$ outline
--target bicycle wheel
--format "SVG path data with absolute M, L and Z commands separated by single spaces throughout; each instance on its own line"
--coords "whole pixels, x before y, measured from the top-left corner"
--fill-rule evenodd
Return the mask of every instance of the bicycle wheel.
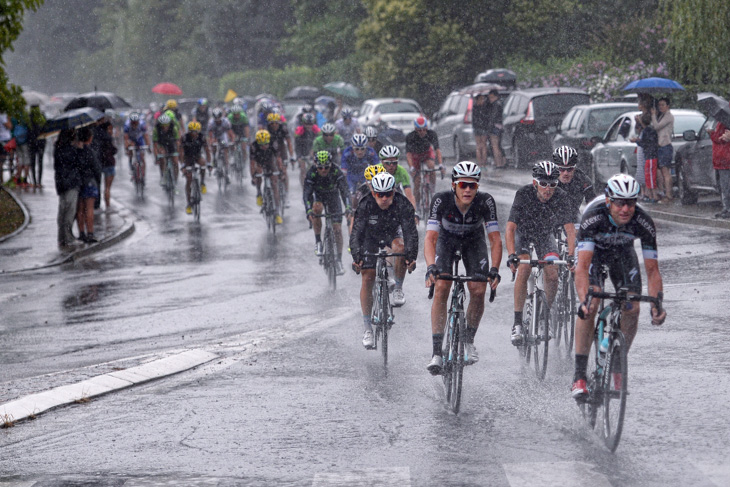
M 144 177 L 141 163 L 138 162 L 133 165 L 134 170 L 134 174 L 136 195 L 140 198 L 144 198 Z
M 235 176 L 237 181 L 240 186 L 243 186 L 243 178 L 244 174 L 243 167 L 243 154 L 240 145 L 238 145 L 235 154 L 236 163 L 235 168 Z
M 166 191 L 167 193 L 169 206 L 174 206 L 175 187 L 174 186 L 174 177 L 171 164 L 168 163 L 165 176 L 166 180 Z
M 595 426 L 598 408 L 601 406 L 602 398 L 601 396 L 602 388 L 599 383 L 602 381 L 603 371 L 602 367 L 598 364 L 597 357 L 598 344 L 597 333 L 594 333 L 593 342 L 588 358 L 587 385 L 589 391 L 589 395 L 585 402 L 578 403 L 584 419 L 592 430 Z
M 625 412 L 627 393 L 627 347 L 625 338 L 622 332 L 614 332 L 607 354 L 607 362 L 602 384 L 603 390 L 603 438 L 607 447 L 613 452 L 617 449 L 621 437 Z
M 191 204 L 195 222 L 200 222 L 200 202 L 201 198 L 200 187 L 198 181 L 194 178 L 192 182 L 191 193 Z
M 450 310 L 444 332 L 444 336 L 442 346 L 442 358 L 443 362 L 442 371 L 444 385 L 446 393 L 447 402 L 451 403 L 451 391 L 453 358 L 456 354 L 454 345 L 455 341 L 454 330 L 455 315 Z
M 286 205 L 285 203 L 286 201 L 287 196 L 286 187 L 285 183 L 283 181 L 279 180 L 279 193 L 280 209 L 279 207 L 280 214 L 283 218 Z
M 464 343 L 461 330 L 465 330 L 464 315 L 460 314 L 456 321 L 454 346 L 455 356 L 452 362 L 450 405 L 454 413 L 458 414 L 460 408 L 462 389 L 462 384 L 464 364 Z
M 384 367 L 387 367 L 388 359 L 388 341 L 389 329 L 391 324 L 392 310 L 389 301 L 389 293 L 382 288 L 380 294 L 381 303 L 380 307 L 381 319 L 382 340 L 381 347 L 381 352 L 383 359 L 383 363 Z M 381 286 L 385 285 L 381 281 Z
M 328 277 L 329 288 L 333 293 L 336 289 L 336 279 L 335 246 L 334 238 L 332 229 L 328 226 L 325 231 L 324 245 L 325 257 L 324 261 L 325 263 L 325 267 Z
M 566 315 L 564 325 L 564 342 L 566 346 L 566 355 L 568 359 L 573 360 L 574 355 L 573 350 L 575 327 L 577 308 L 577 299 L 573 276 L 571 275 L 566 283 L 567 287 L 566 291 L 567 299 L 565 302 L 566 306 L 565 311 Z
M 524 358 L 527 365 L 529 365 L 531 360 L 531 354 L 530 331 L 532 326 L 533 306 L 533 296 L 528 295 L 525 302 L 523 309 L 522 336 L 523 335 L 522 345 L 517 347 L 520 356 Z
M 549 310 L 545 293 L 541 290 L 536 290 L 536 306 L 535 315 L 538 319 L 534 320 L 534 325 L 532 332 L 535 342 L 533 348 L 535 370 L 538 379 L 543 380 L 545 376 L 548 362 L 549 338 Z

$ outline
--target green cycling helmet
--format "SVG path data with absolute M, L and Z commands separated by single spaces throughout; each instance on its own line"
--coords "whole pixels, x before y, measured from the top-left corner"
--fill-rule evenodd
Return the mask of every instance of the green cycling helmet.
M 325 150 L 321 150 L 323 151 L 318 151 L 315 155 L 314 161 L 317 166 L 323 167 L 331 165 L 332 156 L 330 152 Z

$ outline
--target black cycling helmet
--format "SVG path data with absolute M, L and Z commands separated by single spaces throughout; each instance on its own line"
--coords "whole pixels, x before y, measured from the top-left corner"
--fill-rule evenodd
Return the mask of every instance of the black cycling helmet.
M 541 182 L 550 182 L 557 181 L 559 174 L 557 166 L 551 161 L 544 160 L 546 161 L 540 161 L 534 164 L 532 174 L 534 179 Z

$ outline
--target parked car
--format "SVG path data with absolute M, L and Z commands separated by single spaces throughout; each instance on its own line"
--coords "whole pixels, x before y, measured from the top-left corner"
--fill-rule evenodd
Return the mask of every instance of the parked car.
M 504 131 L 502 137 L 502 148 L 507 159 L 512 161 L 517 167 L 524 167 L 535 160 L 549 158 L 552 151 L 552 139 L 567 112 L 576 105 L 586 105 L 590 103 L 590 96 L 583 90 L 571 88 L 552 87 L 517 90 L 512 92 L 504 105 L 503 116 Z
M 472 108 L 477 91 L 473 89 L 478 85 L 471 85 L 449 93 L 438 112 L 432 115 L 433 130 L 437 133 L 441 150 L 444 157 L 454 157 L 457 161 L 468 155 L 476 155 L 476 145 L 472 125 Z M 499 95 L 503 105 L 505 99 L 509 97 L 510 92 L 502 86 L 492 85 L 499 88 Z
M 679 192 L 679 197 L 683 205 L 696 204 L 700 193 L 720 195 L 717 173 L 712 164 L 712 143 L 708 132 L 714 130 L 717 122 L 714 118 L 707 118 L 698 132 L 692 129 L 683 132 L 683 139 L 688 142 L 677 150 L 675 157 L 675 170 L 676 182 Z
M 407 133 L 411 132 L 414 127 L 413 122 L 420 116 L 425 116 L 421 107 L 415 100 L 404 98 L 381 98 L 379 99 L 371 99 L 365 100 L 359 110 L 358 121 L 362 127 L 369 125 L 378 125 L 381 121 L 392 127 Z
M 579 105 L 572 107 L 565 116 L 552 141 L 552 149 L 565 145 L 575 148 L 578 153 L 578 167 L 586 173 L 590 167 L 590 151 L 598 139 L 603 136 L 616 118 L 623 113 L 637 109 L 637 105 L 629 103 L 601 103 L 588 105 Z
M 622 114 L 615 120 L 604 136 L 591 151 L 591 168 L 588 174 L 592 177 L 595 187 L 599 187 L 615 174 L 620 172 L 635 175 L 637 167 L 636 152 L 636 143 L 630 140 L 637 138 L 635 116 L 641 113 L 639 110 Z M 675 118 L 672 144 L 674 148 L 675 157 L 683 145 L 687 143 L 682 134 L 689 129 L 699 133 L 700 128 L 705 120 L 705 116 L 696 110 L 684 109 L 672 109 L 671 112 Z M 643 160 L 641 167 L 643 171 Z

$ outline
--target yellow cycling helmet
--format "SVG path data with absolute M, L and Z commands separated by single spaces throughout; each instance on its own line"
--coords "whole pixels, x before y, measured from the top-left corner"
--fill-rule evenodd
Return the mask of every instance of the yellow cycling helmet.
M 176 100 L 172 99 L 171 99 L 167 101 L 165 107 L 167 109 L 172 109 L 172 110 L 176 109 L 178 105 Z
M 260 130 L 256 132 L 255 138 L 257 143 L 261 145 L 269 144 L 271 138 L 270 133 L 266 130 Z
M 371 165 L 366 168 L 364 172 L 364 176 L 367 181 L 371 181 L 374 176 L 385 171 L 385 168 L 381 165 Z
M 267 122 L 271 123 L 275 122 L 277 123 L 281 121 L 281 115 L 278 113 L 269 113 L 267 116 Z
M 201 131 L 202 126 L 201 125 L 199 122 L 195 121 L 191 121 L 188 125 L 188 130 L 192 132 L 193 131 L 197 131 L 197 132 Z

